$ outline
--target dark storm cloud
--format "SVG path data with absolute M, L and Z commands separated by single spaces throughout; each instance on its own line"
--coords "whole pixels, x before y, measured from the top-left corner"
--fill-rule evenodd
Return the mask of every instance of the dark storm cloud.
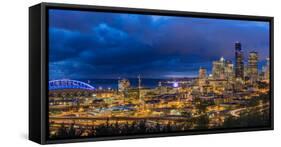
M 234 41 L 241 41 L 245 54 L 250 51 L 254 50 L 259 52 L 261 61 L 268 57 L 269 45 L 269 29 L 268 23 L 264 22 L 211 19 L 155 16 L 93 12 L 80 11 L 50 10 L 49 38 L 50 42 L 50 75 L 51 79 L 64 78 L 103 78 L 132 77 L 141 74 L 147 77 L 155 78 L 184 76 L 193 76 L 197 73 L 199 66 L 206 67 L 210 73 L 213 60 L 217 60 L 222 56 L 233 60 L 234 54 Z

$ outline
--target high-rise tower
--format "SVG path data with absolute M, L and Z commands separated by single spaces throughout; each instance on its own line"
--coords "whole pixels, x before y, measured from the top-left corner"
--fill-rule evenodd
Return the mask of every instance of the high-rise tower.
M 201 67 L 200 66 L 199 73 L 199 77 L 198 75 L 199 79 L 203 79 L 206 78 L 206 69 Z
M 220 59 L 221 60 L 213 61 L 212 74 L 213 78 L 216 79 L 224 79 L 225 77 L 225 73 L 224 75 L 225 71 L 225 60 L 222 56 Z
M 266 65 L 264 69 L 264 80 L 265 80 L 269 81 L 270 79 L 270 59 L 268 58 L 266 58 L 266 62 L 267 60 Z
M 207 72 L 206 74 L 206 69 L 205 68 L 201 68 L 200 66 L 198 78 L 198 83 L 200 87 L 206 84 L 206 80 L 207 76 L 206 77 Z
M 213 61 L 212 75 L 214 79 L 225 79 L 229 80 L 233 78 L 233 65 L 231 61 L 230 60 L 226 60 L 222 57 L 219 59 L 221 60 Z
M 235 77 L 237 78 L 244 79 L 244 69 L 243 54 L 241 44 L 240 42 L 236 42 L 235 45 Z
M 249 54 L 248 61 L 247 74 L 251 81 L 252 82 L 256 82 L 258 79 L 258 53 L 256 52 L 250 52 Z

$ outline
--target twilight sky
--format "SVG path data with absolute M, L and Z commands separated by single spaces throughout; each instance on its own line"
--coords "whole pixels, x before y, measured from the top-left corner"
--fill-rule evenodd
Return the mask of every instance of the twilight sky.
M 131 78 L 141 74 L 142 77 L 149 78 L 186 77 L 197 76 L 199 67 L 205 67 L 211 74 L 212 61 L 217 60 L 221 57 L 234 61 L 234 42 L 241 41 L 245 59 L 246 62 L 249 51 L 257 51 L 260 59 L 259 68 L 265 63 L 265 58 L 269 56 L 269 22 L 214 19 L 184 17 L 145 15 L 93 12 L 50 9 L 49 12 L 49 76 L 50 80 L 63 78 L 72 79 L 116 78 L 121 77 Z

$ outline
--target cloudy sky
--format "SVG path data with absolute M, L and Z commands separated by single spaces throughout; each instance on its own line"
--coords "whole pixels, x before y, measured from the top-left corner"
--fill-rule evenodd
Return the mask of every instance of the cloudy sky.
M 71 79 L 115 78 L 122 77 L 130 78 L 135 77 L 139 74 L 146 78 L 188 77 L 197 76 L 199 67 L 205 67 L 210 74 L 212 66 L 212 61 L 217 60 L 221 57 L 234 61 L 234 42 L 241 41 L 245 59 L 250 51 L 257 51 L 259 55 L 260 66 L 265 63 L 265 58 L 269 56 L 269 23 L 267 22 L 212 19 L 185 17 L 165 16 L 111 13 L 107 13 L 88 11 L 76 11 L 51 9 L 49 12 L 49 75 L 51 80 L 64 78 Z

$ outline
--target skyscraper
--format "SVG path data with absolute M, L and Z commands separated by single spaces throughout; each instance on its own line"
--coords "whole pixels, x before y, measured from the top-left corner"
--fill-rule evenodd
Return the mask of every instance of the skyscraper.
M 214 79 L 226 79 L 224 80 L 232 79 L 233 75 L 233 65 L 231 61 L 230 60 L 226 60 L 222 57 L 221 56 L 220 60 L 216 61 L 213 62 L 212 75 Z
M 225 59 L 222 57 L 221 56 L 220 60 L 216 61 L 213 61 L 212 75 L 214 79 L 223 79 L 225 78 L 224 75 Z
M 226 60 L 225 63 L 225 75 L 226 79 L 232 81 L 234 77 L 233 66 L 232 61 L 230 60 Z
M 254 52 L 250 52 L 249 54 L 248 61 L 247 71 L 247 74 L 251 82 L 256 82 L 258 79 L 258 53 L 253 51 Z
M 244 65 L 243 58 L 243 54 L 241 46 L 241 43 L 240 42 L 236 42 L 235 45 L 235 77 L 237 78 L 244 79 Z
M 267 63 L 266 64 L 264 71 L 264 80 L 268 80 L 269 82 L 270 76 L 270 59 L 268 58 L 266 58 Z
M 207 75 L 206 77 L 207 72 L 206 74 L 206 69 L 205 68 L 201 68 L 200 66 L 198 78 L 198 82 L 199 86 L 202 86 L 206 84 L 206 79 Z
M 203 79 L 206 78 L 206 69 L 201 67 L 200 66 L 199 73 L 199 79 Z

